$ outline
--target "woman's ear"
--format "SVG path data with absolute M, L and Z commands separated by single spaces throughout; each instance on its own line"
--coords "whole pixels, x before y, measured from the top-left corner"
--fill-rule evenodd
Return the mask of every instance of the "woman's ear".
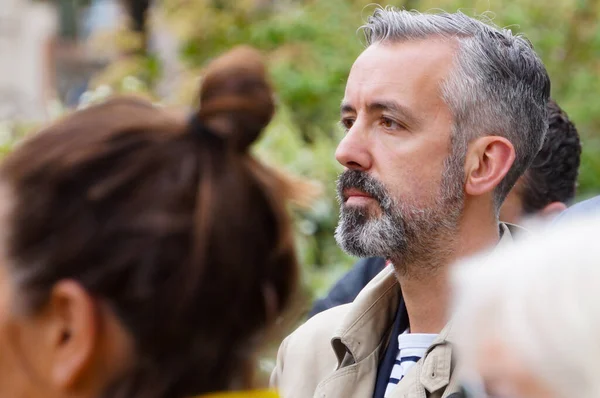
M 511 142 L 504 137 L 494 136 L 485 136 L 474 140 L 470 143 L 465 164 L 465 191 L 468 195 L 477 196 L 483 195 L 494 191 L 509 171 L 515 160 L 515 151 Z
M 52 323 L 51 332 L 51 340 L 53 347 L 52 367 L 50 371 L 51 380 L 57 390 L 69 390 L 81 383 L 83 375 L 87 373 L 91 364 L 96 344 L 97 330 L 99 322 L 94 300 L 82 286 L 75 281 L 65 280 L 57 283 L 52 290 L 48 303 L 48 320 Z

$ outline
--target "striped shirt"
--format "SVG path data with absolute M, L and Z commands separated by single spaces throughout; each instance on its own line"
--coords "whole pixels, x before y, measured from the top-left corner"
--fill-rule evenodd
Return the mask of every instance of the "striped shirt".
M 398 336 L 398 351 L 396 358 L 385 393 L 385 398 L 389 397 L 392 391 L 412 366 L 414 366 L 426 352 L 437 336 L 436 334 L 410 334 L 408 329 Z

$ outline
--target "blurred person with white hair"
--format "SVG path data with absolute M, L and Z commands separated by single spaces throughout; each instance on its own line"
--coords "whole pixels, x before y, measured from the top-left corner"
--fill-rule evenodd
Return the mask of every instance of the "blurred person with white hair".
M 600 324 L 600 245 L 596 244 L 600 228 L 600 216 L 575 219 L 543 234 L 530 237 L 501 251 L 497 251 L 484 258 L 480 256 L 456 267 L 453 276 L 455 296 L 453 329 L 465 383 L 466 396 L 470 398 L 498 397 L 515 398 L 600 398 Z

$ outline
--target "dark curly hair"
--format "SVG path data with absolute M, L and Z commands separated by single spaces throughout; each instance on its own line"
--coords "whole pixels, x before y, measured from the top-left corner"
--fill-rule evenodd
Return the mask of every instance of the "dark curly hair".
M 525 213 L 530 214 L 537 212 L 550 203 L 555 202 L 570 203 L 576 194 L 578 172 L 580 164 L 581 146 L 579 135 L 575 126 L 569 119 L 567 114 L 551 99 L 548 106 L 549 127 L 542 147 L 530 167 L 525 173 L 523 179 L 524 184 L 520 193 Z

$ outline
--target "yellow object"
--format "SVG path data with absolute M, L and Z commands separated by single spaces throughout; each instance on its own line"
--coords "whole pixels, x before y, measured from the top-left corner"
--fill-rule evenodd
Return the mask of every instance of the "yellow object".
M 196 398 L 280 398 L 276 391 L 272 390 L 254 390 L 252 391 L 226 392 L 218 393 L 214 393 L 200 396 Z

